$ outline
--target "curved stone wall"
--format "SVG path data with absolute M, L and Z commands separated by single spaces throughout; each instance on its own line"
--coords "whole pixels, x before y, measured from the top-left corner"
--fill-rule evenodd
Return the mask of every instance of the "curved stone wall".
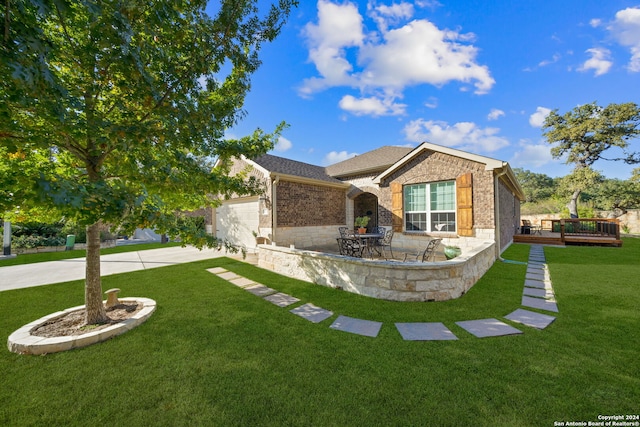
M 398 301 L 442 301 L 458 298 L 468 291 L 491 266 L 495 260 L 495 244 L 487 241 L 472 249 L 467 250 L 460 256 L 452 260 L 439 262 L 407 262 L 363 259 L 305 250 L 265 245 L 258 246 L 259 266 L 290 277 L 375 298 Z

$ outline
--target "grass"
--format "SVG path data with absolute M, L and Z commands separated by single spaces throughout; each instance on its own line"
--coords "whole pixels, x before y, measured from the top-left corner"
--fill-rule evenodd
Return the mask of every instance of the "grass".
M 290 279 L 229 258 L 223 258 L 106 277 L 102 286 L 122 288 L 122 296 L 143 296 L 156 299 L 159 308 L 145 324 L 110 341 L 82 349 L 43 356 L 23 356 L 0 351 L 0 425 L 77 425 L 180 426 L 207 425 L 396 426 L 419 425 L 530 426 L 553 425 L 554 421 L 597 421 L 598 414 L 638 414 L 640 398 L 640 333 L 638 260 L 640 239 L 625 239 L 622 248 L 578 247 L 544 248 L 560 310 L 556 321 L 543 331 L 518 325 L 523 335 L 477 339 L 455 325 L 455 321 L 505 316 L 520 306 L 526 266 L 497 262 L 464 298 L 442 303 L 403 303 L 375 300 Z M 340 314 L 385 322 L 377 338 L 362 337 L 329 329 L 333 318 L 314 325 L 205 271 L 217 265 L 294 296 Z M 4 337 L 28 322 L 55 311 L 83 303 L 83 284 L 79 281 L 0 293 L 0 332 Z M 404 342 L 392 322 L 441 321 L 459 337 L 458 341 Z M 513 245 L 503 254 L 506 259 L 527 261 L 529 246 Z
M 46 252 L 30 254 L 21 254 L 14 258 L 0 260 L 0 267 L 35 263 L 49 261 L 53 261 L 76 258 L 81 258 L 86 256 L 86 249 L 55 252 Z M 175 246 L 180 246 L 182 243 L 174 242 L 156 243 L 132 244 L 124 245 L 101 249 L 101 254 L 103 255 L 136 251 L 145 250 Z

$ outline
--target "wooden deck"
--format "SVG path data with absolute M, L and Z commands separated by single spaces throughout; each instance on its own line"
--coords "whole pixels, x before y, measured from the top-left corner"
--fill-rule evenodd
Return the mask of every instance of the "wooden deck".
M 530 234 L 518 234 L 514 235 L 514 243 L 544 244 L 551 245 L 586 245 L 609 246 L 623 246 L 620 237 L 618 220 L 614 219 L 593 219 L 573 219 L 551 220 L 543 220 L 541 225 L 528 230 Z

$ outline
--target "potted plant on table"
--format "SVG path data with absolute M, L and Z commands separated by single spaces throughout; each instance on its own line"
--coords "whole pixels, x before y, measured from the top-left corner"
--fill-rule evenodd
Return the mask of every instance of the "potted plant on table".
M 355 224 L 358 228 L 358 234 L 362 234 L 366 233 L 366 225 L 367 227 L 369 220 L 370 222 L 370 217 L 366 216 L 361 216 L 363 217 L 357 217 L 354 222 Z

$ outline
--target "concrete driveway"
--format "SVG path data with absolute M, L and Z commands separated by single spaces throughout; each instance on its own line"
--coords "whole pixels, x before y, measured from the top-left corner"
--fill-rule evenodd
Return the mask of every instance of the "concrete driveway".
M 231 254 L 211 249 L 205 249 L 201 251 L 193 247 L 177 247 L 172 247 L 130 252 L 101 256 L 101 275 L 103 276 L 197 261 L 225 256 L 236 257 L 242 257 L 237 254 Z M 76 280 L 83 280 L 85 277 L 86 261 L 84 257 L 64 260 L 12 266 L 0 267 L 0 291 L 45 285 Z

